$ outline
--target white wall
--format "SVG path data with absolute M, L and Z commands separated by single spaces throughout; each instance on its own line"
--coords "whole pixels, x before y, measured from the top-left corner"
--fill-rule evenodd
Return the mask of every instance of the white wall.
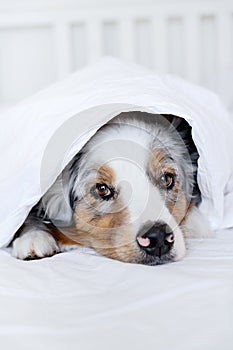
M 134 62 L 140 63 L 156 71 L 177 74 L 196 83 L 202 84 L 220 93 L 229 106 L 233 108 L 233 1 L 215 0 L 65 0 L 0 0 L 0 106 L 9 105 L 29 95 L 66 76 L 71 72 L 87 64 L 98 60 L 102 55 L 109 54 Z

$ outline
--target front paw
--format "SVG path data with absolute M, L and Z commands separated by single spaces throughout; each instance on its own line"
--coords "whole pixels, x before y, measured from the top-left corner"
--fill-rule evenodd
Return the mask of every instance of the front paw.
M 59 252 L 59 248 L 55 240 L 52 235 L 45 231 L 36 229 L 32 229 L 24 233 L 19 237 L 14 240 L 12 248 L 13 248 L 12 254 L 15 257 L 22 260 L 29 260 L 38 259 L 51 256 Z

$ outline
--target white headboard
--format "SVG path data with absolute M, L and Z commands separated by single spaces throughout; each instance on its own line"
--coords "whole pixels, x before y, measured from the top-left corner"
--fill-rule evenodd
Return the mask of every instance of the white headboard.
M 7 2 L 0 0 L 0 105 L 11 104 L 45 87 L 49 84 L 65 77 L 71 72 L 89 63 L 94 62 L 104 55 L 111 55 L 123 58 L 128 61 L 137 62 L 149 67 L 156 71 L 174 73 L 186 78 L 193 82 L 207 86 L 221 94 L 229 105 L 233 104 L 233 1 L 215 0 L 185 0 L 157 0 L 117 0 L 95 0 L 77 1 L 71 0 L 21 1 L 11 0 Z

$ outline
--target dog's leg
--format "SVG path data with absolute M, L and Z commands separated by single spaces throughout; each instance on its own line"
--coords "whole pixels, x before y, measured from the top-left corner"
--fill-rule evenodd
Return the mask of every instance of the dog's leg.
M 75 249 L 80 244 L 74 241 L 69 238 L 62 232 L 54 226 L 35 221 L 29 219 L 19 230 L 15 238 L 12 243 L 12 255 L 17 258 L 23 260 L 30 260 L 43 258 L 52 256 L 60 252 L 63 252 Z
M 59 245 L 54 238 L 46 229 L 25 225 L 20 231 L 19 236 L 13 241 L 12 246 L 12 254 L 17 258 L 22 260 L 26 260 L 37 259 L 54 255 L 60 251 Z
M 190 210 L 185 220 L 182 224 L 181 226 L 182 230 L 183 231 L 186 238 L 205 238 L 212 237 L 214 234 L 212 230 L 210 229 L 209 224 L 203 215 L 199 210 L 197 207 L 193 206 Z

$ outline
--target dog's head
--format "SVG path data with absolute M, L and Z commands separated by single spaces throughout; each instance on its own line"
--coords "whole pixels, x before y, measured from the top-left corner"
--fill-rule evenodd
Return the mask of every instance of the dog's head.
M 196 194 L 195 179 L 196 168 L 193 164 L 197 157 L 195 152 L 188 150 L 178 127 L 162 116 L 153 116 L 138 113 L 124 113 L 119 116 L 100 129 L 66 168 L 61 179 L 69 202 L 65 210 L 62 203 L 48 204 L 48 215 L 57 219 L 54 207 L 59 207 L 61 215 L 68 222 L 72 217 L 73 229 L 69 231 L 70 238 L 86 246 L 93 248 L 102 255 L 122 261 L 153 265 L 180 259 L 185 255 L 185 244 L 181 226 L 184 221 Z

